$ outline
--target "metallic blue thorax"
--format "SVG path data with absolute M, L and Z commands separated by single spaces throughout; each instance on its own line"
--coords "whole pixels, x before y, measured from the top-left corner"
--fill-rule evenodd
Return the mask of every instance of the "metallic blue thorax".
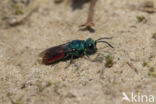
M 74 40 L 70 42 L 66 45 L 66 49 L 68 53 L 66 54 L 72 54 L 72 55 L 77 57 L 84 54 L 85 50 L 85 41 L 83 40 Z

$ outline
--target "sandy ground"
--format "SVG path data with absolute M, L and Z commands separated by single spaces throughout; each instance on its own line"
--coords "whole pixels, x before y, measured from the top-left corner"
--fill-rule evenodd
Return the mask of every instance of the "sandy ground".
M 16 6 L 12 6 L 10 0 L 1 0 L 0 7 L 0 104 L 124 104 L 135 104 L 136 102 L 121 101 L 123 91 L 130 97 L 132 92 L 138 95 L 154 95 L 156 101 L 156 24 L 156 13 L 148 13 L 144 10 L 140 9 L 142 6 L 143 0 L 98 0 L 95 9 L 95 15 L 94 19 L 95 27 L 95 32 L 83 31 L 79 31 L 79 25 L 85 23 L 89 6 L 89 2 L 82 5 L 82 7 L 71 6 L 63 3 L 59 4 L 55 4 L 53 0 L 39 0 L 33 1 L 27 6 L 21 6 L 22 11 L 16 10 L 20 8 Z M 62 61 L 54 65 L 48 65 L 50 66 L 43 65 L 38 62 L 38 54 L 45 49 L 54 46 L 76 39 L 80 39 L 84 40 L 90 37 L 96 39 L 107 36 L 108 37 L 112 36 L 113 40 L 107 40 L 115 47 L 112 49 L 104 44 L 98 44 L 98 52 L 90 57 L 92 59 L 98 61 L 91 62 L 85 57 L 74 60 L 73 64 L 66 68 L 70 61 Z M 104 68 L 106 61 L 105 56 L 109 55 L 113 57 L 113 66 L 110 68 Z M 156 1 L 153 0 L 155 6 L 156 8 Z M 145 104 L 149 104 L 149 102 L 144 102 Z

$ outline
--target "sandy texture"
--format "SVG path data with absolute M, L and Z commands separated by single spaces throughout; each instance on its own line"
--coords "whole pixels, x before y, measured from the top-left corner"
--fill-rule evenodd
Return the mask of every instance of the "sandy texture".
M 95 9 L 94 24 L 95 22 L 95 32 L 83 31 L 79 31 L 79 25 L 83 24 L 86 21 L 89 3 L 84 3 L 81 8 L 64 4 L 65 3 L 55 4 L 53 0 L 39 0 L 33 1 L 27 6 L 22 7 L 23 12 L 14 10 L 14 8 L 8 2 L 11 0 L 1 0 L 0 7 L 0 59 L 0 104 L 122 104 L 121 98 L 123 97 L 122 92 L 126 93 L 130 96 L 131 92 L 149 95 L 154 95 L 156 101 L 156 24 L 156 13 L 148 13 L 140 8 L 140 6 L 143 2 L 143 0 L 98 0 Z M 66 69 L 64 68 L 68 65 L 69 61 L 63 61 L 56 64 L 48 66 L 40 64 L 38 61 L 38 54 L 45 49 L 54 46 L 76 39 L 80 39 L 84 40 L 90 37 L 96 39 L 106 36 L 112 36 L 113 40 L 107 40 L 114 46 L 114 50 L 104 44 L 98 44 L 99 52 L 89 57 L 93 60 L 98 59 L 100 60 L 92 62 L 85 57 L 74 60 L 74 63 Z M 104 68 L 106 61 L 105 56 L 109 55 L 113 57 L 113 66 L 110 68 Z M 124 101 L 124 104 L 136 104 L 131 102 Z M 156 8 L 156 1 L 153 0 L 155 6 Z M 16 18 L 13 21 L 9 18 Z

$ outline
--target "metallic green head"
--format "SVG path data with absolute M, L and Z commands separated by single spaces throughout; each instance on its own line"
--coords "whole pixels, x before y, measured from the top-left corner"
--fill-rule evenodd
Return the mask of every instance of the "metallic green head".
M 112 37 L 102 37 L 104 38 L 100 38 L 94 41 L 92 38 L 88 38 L 85 43 L 86 52 L 92 54 L 90 53 L 95 53 L 97 50 L 96 44 L 100 42 L 106 43 L 106 44 L 112 48 L 114 47 L 106 41 L 101 40 L 104 39 L 112 39 Z
M 96 46 L 96 42 L 91 38 L 88 38 L 86 41 L 85 46 L 87 53 L 92 53 L 96 52 L 97 48 Z

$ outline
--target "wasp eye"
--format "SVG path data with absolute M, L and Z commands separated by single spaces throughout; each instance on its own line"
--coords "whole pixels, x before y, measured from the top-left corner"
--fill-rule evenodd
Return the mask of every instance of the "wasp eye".
M 90 44 L 87 46 L 91 49 L 93 49 L 94 48 L 93 44 Z

